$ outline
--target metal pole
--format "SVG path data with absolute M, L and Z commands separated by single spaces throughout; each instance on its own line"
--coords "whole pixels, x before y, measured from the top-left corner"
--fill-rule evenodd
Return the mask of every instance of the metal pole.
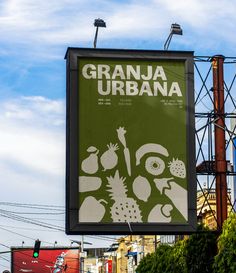
M 154 247 L 155 253 L 157 249 L 157 235 L 153 235 L 155 236 L 154 241 L 155 246 Z
M 84 273 L 84 237 L 82 234 L 81 239 L 81 243 L 80 248 L 82 256 L 81 258 L 80 256 L 80 261 L 81 273 Z
M 173 35 L 174 34 L 170 33 L 164 45 L 164 50 L 168 50 L 170 43 Z
M 96 30 L 94 41 L 94 48 L 96 48 L 97 40 L 98 32 L 98 28 L 99 28 L 97 25 Z
M 217 223 L 219 231 L 223 230 L 222 229 L 223 223 L 227 218 L 227 186 L 226 177 L 227 165 L 226 161 L 225 140 L 225 122 L 224 99 L 224 77 L 223 72 L 224 56 L 219 55 L 212 58 L 213 80 L 213 86 L 214 108 L 214 113 L 215 121 L 214 125 L 215 133 L 215 157 L 216 179 L 216 201 Z

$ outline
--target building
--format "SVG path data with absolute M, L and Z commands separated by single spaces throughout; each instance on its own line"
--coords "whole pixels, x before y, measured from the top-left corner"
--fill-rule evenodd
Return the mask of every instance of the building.
M 197 215 L 199 216 L 199 220 L 205 225 L 209 227 L 211 229 L 217 229 L 216 214 L 216 194 L 215 189 L 211 189 L 211 190 L 204 189 L 203 191 L 198 191 L 197 196 Z M 232 210 L 232 205 L 230 199 L 230 192 L 228 192 L 228 212 L 229 214 Z
M 131 235 L 123 237 L 119 240 L 119 246 L 117 250 L 117 273 L 135 273 L 135 269 L 136 269 L 141 259 L 149 253 L 151 253 L 155 251 L 155 249 L 156 245 L 159 241 L 156 236 L 152 235 Z

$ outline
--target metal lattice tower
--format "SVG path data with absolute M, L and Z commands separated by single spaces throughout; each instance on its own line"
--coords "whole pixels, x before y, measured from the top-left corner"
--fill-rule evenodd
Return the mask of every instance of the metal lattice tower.
M 223 221 L 227 218 L 227 214 L 231 211 L 235 211 L 236 187 L 236 156 L 234 156 L 236 149 L 236 86 L 235 82 L 236 76 L 236 57 L 226 57 L 219 55 L 213 57 L 205 56 L 195 57 L 195 101 L 196 155 L 198 194 L 204 197 L 204 200 L 198 208 L 198 216 L 200 219 L 206 207 L 213 217 L 218 230 L 221 230 Z M 209 201 L 211 196 L 214 196 L 216 202 L 215 206 Z

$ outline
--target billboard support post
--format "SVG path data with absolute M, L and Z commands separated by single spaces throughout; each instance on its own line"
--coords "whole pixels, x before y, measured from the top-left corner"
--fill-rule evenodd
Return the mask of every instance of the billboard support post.
M 216 199 L 217 221 L 218 229 L 221 231 L 224 221 L 227 217 L 227 193 L 226 172 L 227 168 L 226 163 L 225 138 L 225 123 L 224 96 L 224 77 L 223 72 L 224 56 L 219 55 L 213 57 L 212 61 L 213 73 L 213 87 L 214 107 L 214 111 L 215 127 L 215 151 L 216 173 Z

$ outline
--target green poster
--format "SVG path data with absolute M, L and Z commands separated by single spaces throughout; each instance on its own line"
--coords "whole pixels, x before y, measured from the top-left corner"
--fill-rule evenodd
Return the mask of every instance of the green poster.
M 148 60 L 96 58 L 85 58 L 78 59 L 78 168 L 79 198 L 78 223 L 177 223 L 184 224 L 188 223 L 188 188 L 186 171 L 187 167 L 187 104 L 186 69 L 184 60 Z

